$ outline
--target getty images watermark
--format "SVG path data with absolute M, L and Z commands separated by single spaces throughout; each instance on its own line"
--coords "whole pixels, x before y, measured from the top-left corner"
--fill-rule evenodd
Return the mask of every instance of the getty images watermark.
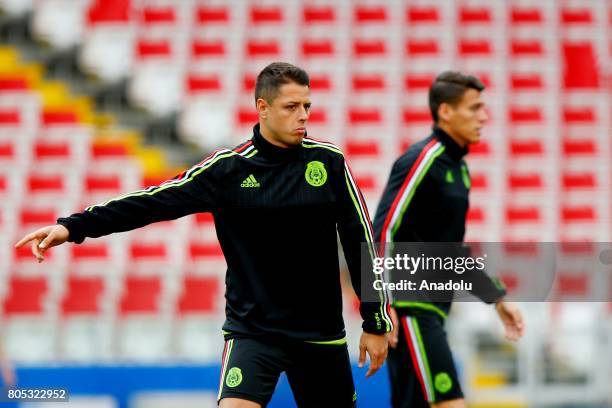
M 452 290 L 473 290 L 473 281 L 461 279 L 455 280 L 449 279 L 445 282 L 433 281 L 424 278 L 419 281 L 418 286 L 416 280 L 402 279 L 396 282 L 387 282 L 384 278 L 384 271 L 398 271 L 413 275 L 420 271 L 443 271 L 447 273 L 452 272 L 461 275 L 467 272 L 478 271 L 484 272 L 486 268 L 485 264 L 486 254 L 477 257 L 465 256 L 426 256 L 422 254 L 416 257 L 405 254 L 397 254 L 393 257 L 374 257 L 372 271 L 377 277 L 373 283 L 374 290 L 403 291 L 430 291 L 441 290 L 445 291 Z
M 361 287 L 362 301 L 380 301 L 380 291 L 386 292 L 394 301 L 423 301 L 430 302 L 473 301 L 495 297 L 500 290 L 507 291 L 507 298 L 517 301 L 612 301 L 612 244 L 586 242 L 540 243 L 524 242 L 502 243 L 415 243 L 399 242 L 373 250 L 365 244 L 362 248 L 362 283 Z

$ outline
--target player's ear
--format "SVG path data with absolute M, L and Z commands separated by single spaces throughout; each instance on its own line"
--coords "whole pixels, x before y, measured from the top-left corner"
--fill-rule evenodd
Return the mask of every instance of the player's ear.
M 445 102 L 443 104 L 442 102 L 438 108 L 438 116 L 439 120 L 448 121 L 449 121 L 451 116 L 452 110 L 452 106 Z
M 266 100 L 262 98 L 258 98 L 256 101 L 256 108 L 258 112 L 260 118 L 265 119 L 267 115 L 269 107 L 269 105 Z

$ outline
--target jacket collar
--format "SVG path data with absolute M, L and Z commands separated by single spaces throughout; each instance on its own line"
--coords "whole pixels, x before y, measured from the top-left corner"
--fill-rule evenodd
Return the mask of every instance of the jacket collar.
M 266 140 L 260 133 L 260 125 L 256 124 L 253 128 L 253 134 L 252 141 L 257 150 L 265 157 L 274 161 L 283 161 L 296 159 L 302 146 L 297 146 L 293 148 L 285 148 L 274 145 Z
M 468 152 L 468 148 L 459 146 L 447 133 L 438 126 L 434 125 L 433 130 L 434 136 L 444 144 L 448 153 L 453 159 L 458 161 L 462 159 Z

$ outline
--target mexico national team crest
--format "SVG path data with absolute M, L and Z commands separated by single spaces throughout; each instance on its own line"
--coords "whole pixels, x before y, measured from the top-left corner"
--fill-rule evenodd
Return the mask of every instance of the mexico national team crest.
M 323 163 L 318 161 L 312 161 L 307 164 L 305 174 L 305 178 L 308 183 L 309 184 L 314 187 L 318 187 L 324 185 L 327 179 L 327 173 L 325 167 Z
M 226 385 L 231 388 L 237 387 L 237 386 L 241 384 L 242 380 L 242 373 L 240 368 L 236 367 L 232 367 L 228 372 L 226 378 Z

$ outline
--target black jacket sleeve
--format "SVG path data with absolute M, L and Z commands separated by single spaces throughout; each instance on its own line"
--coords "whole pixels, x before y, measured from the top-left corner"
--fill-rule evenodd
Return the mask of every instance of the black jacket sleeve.
M 156 222 L 175 219 L 193 213 L 211 211 L 214 202 L 215 190 L 215 182 L 211 172 L 215 156 L 210 158 L 169 180 L 159 185 L 130 193 L 111 199 L 101 204 L 88 207 L 85 211 L 66 217 L 57 219 L 57 223 L 63 225 L 69 230 L 69 242 L 80 243 L 87 237 L 95 238 L 113 233 L 131 230 Z
M 376 254 L 374 246 L 372 226 L 365 202 L 343 157 L 339 171 L 338 196 L 340 204 L 337 226 L 341 242 L 350 273 L 353 287 L 360 300 L 360 313 L 364 321 L 362 325 L 364 331 L 370 333 L 381 334 L 392 330 L 392 323 L 389 314 L 389 304 L 387 298 L 387 293 L 383 290 L 376 291 L 373 287 L 375 277 L 373 269 L 373 259 Z M 363 289 L 375 291 L 375 297 L 380 301 L 374 302 L 362 299 L 362 285 L 368 285 Z M 362 259 L 362 248 L 367 248 L 367 253 Z M 364 273 L 365 281 L 362 281 L 362 269 Z M 361 261 L 365 260 L 364 266 Z
M 472 284 L 472 288 L 471 293 L 484 302 L 490 304 L 498 301 L 506 295 L 506 288 L 502 281 L 499 278 L 490 276 L 485 269 L 475 269 L 471 271 L 470 281 Z M 471 247 L 467 244 L 463 244 L 462 249 L 463 255 L 467 257 L 471 257 L 473 256 Z

